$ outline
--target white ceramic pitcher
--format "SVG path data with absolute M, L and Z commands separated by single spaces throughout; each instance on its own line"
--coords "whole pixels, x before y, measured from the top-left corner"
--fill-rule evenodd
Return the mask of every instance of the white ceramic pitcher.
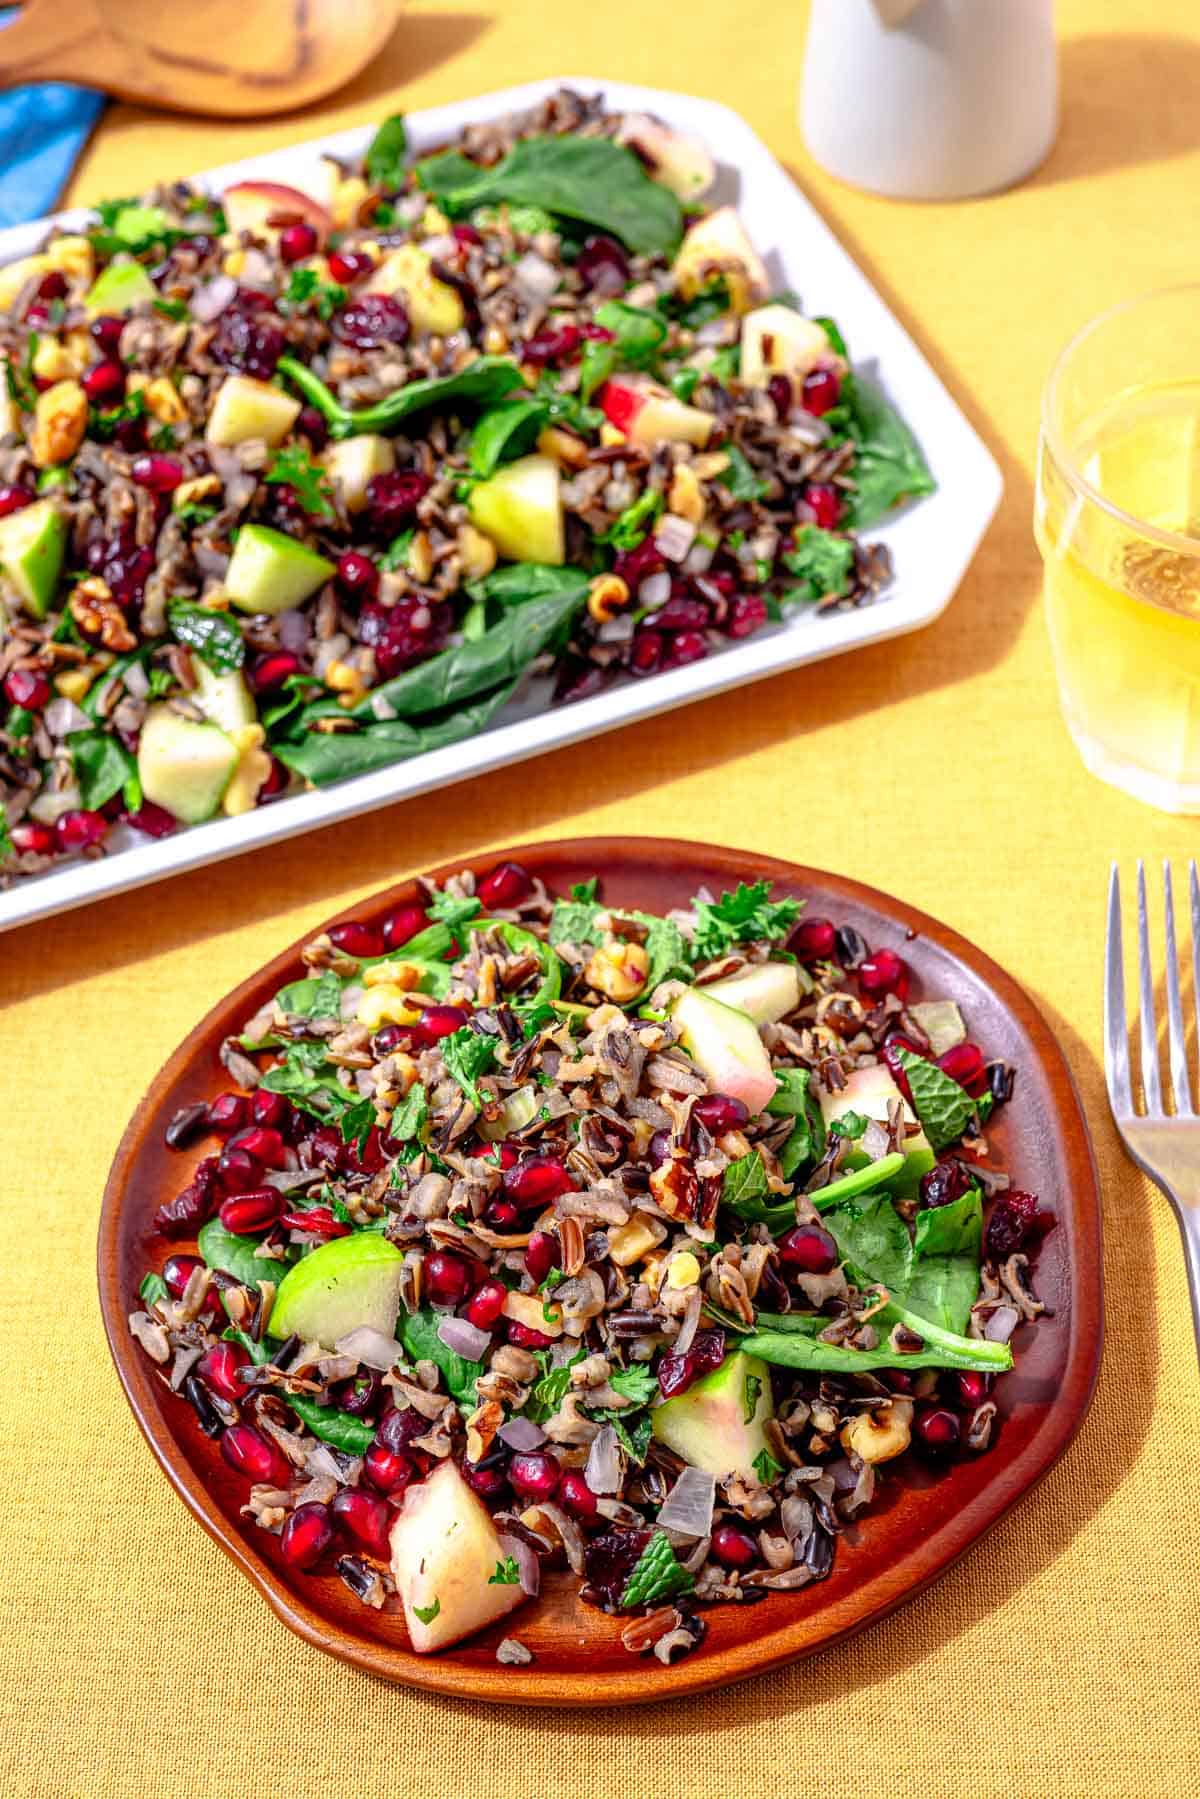
M 1043 160 L 1053 144 L 1058 124 L 1058 81 L 1052 0 L 868 0 L 813 0 L 801 95 L 801 125 L 811 154 L 830 173 L 854 185 L 894 197 L 948 200 L 993 191 L 1021 180 Z

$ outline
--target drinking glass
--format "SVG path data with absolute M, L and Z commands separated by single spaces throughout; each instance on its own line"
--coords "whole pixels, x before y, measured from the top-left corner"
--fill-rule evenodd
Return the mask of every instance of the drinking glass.
M 1159 291 L 1121 304 L 1088 324 L 1063 350 L 1044 392 L 1034 527 L 1044 563 L 1045 604 L 1065 722 L 1086 766 L 1098 777 L 1160 810 L 1200 814 L 1200 285 Z

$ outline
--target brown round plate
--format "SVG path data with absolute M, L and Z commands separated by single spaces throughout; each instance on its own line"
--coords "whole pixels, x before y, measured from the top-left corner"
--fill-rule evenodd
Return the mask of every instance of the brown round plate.
M 684 903 L 703 884 L 714 890 L 765 877 L 810 904 L 811 912 L 856 926 L 873 946 L 893 946 L 911 962 L 923 991 L 958 1000 L 974 1039 L 1018 1069 L 1015 1096 L 990 1129 L 996 1162 L 1056 1213 L 1058 1224 L 1041 1245 L 1036 1284 L 1051 1314 L 1016 1333 L 1016 1371 L 998 1385 L 1001 1427 L 990 1452 L 936 1474 L 906 1457 L 894 1466 L 880 1503 L 842 1538 L 830 1579 L 794 1594 L 778 1593 L 751 1608 L 708 1609 L 708 1638 L 695 1652 L 669 1669 L 633 1658 L 620 1644 L 621 1622 L 579 1603 L 569 1574 L 550 1575 L 540 1599 L 516 1613 L 506 1627 L 535 1653 L 528 1668 L 501 1667 L 494 1659 L 504 1624 L 432 1658 L 413 1655 L 400 1613 L 365 1609 L 336 1578 L 296 1574 L 283 1567 L 274 1538 L 239 1517 L 246 1489 L 129 1335 L 126 1316 L 138 1307 L 137 1281 L 167 1253 L 148 1223 L 156 1205 L 182 1188 L 194 1157 L 165 1147 L 163 1129 L 174 1110 L 222 1090 L 218 1046 L 297 970 L 299 945 L 293 945 L 218 1004 L 175 1052 L 140 1105 L 122 1140 L 106 1187 L 98 1244 L 100 1300 L 112 1356 L 135 1416 L 162 1468 L 186 1504 L 287 1625 L 308 1642 L 378 1676 L 441 1692 L 512 1703 L 578 1706 L 643 1702 L 718 1686 L 809 1654 L 873 1622 L 933 1580 L 1043 1475 L 1068 1445 L 1087 1412 L 1101 1356 L 1102 1316 L 1099 1195 L 1087 1131 L 1066 1061 L 1049 1027 L 1021 987 L 971 944 L 931 918 L 856 882 L 747 852 L 654 839 L 604 838 L 522 846 L 485 858 L 477 872 L 517 858 L 558 893 L 598 873 L 604 899 L 659 912 Z M 411 880 L 359 905 L 354 916 L 372 920 L 415 893 Z M 432 871 L 439 882 L 458 870 L 454 864 Z

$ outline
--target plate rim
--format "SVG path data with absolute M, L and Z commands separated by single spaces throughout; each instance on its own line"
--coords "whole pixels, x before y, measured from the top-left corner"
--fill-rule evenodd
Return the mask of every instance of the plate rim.
M 1034 1000 L 1010 974 L 957 930 L 915 907 L 849 877 L 740 848 L 672 838 L 600 836 L 535 840 L 481 853 L 470 862 L 481 874 L 505 860 L 565 853 L 593 860 L 603 876 L 604 858 L 677 851 L 691 859 L 730 864 L 797 885 L 810 885 L 880 911 L 966 965 L 993 992 L 1026 1033 L 1054 1093 L 1054 1114 L 1079 1237 L 1069 1264 L 1071 1299 L 1063 1380 L 1029 1442 L 1014 1459 L 999 1466 L 989 1484 L 921 1545 L 925 1567 L 914 1579 L 902 1573 L 913 1550 L 848 1595 L 815 1642 L 804 1615 L 773 1633 L 767 1649 L 750 1634 L 709 1659 L 687 1659 L 656 1671 L 649 1691 L 644 1666 L 632 1658 L 629 1672 L 582 1674 L 460 1664 L 368 1642 L 333 1623 L 287 1588 L 274 1569 L 228 1526 L 183 1451 L 152 1428 L 151 1371 L 129 1336 L 117 1265 L 121 1216 L 134 1162 L 147 1129 L 176 1078 L 193 1064 L 213 1021 L 236 1010 L 265 981 L 293 967 L 302 945 L 348 909 L 311 928 L 219 999 L 195 1024 L 155 1076 L 123 1132 L 105 1185 L 97 1233 L 97 1271 L 101 1312 L 109 1351 L 127 1401 L 155 1459 L 191 1513 L 265 1599 L 278 1618 L 302 1640 L 365 1672 L 418 1689 L 507 1704 L 579 1708 L 650 1703 L 722 1687 L 820 1652 L 877 1622 L 939 1578 L 1049 1472 L 1078 1434 L 1092 1401 L 1101 1363 L 1104 1328 L 1100 1187 L 1089 1131 L 1074 1077 L 1057 1037 Z M 405 894 L 419 874 L 442 880 L 464 867 L 463 857 L 419 870 L 351 903 L 351 909 L 375 909 Z
M 670 89 L 582 75 L 552 75 L 534 81 L 468 95 L 407 115 L 417 137 L 528 104 L 562 84 L 609 95 L 621 106 L 687 114 L 683 128 L 702 114 L 709 148 L 744 178 L 784 183 L 788 208 L 771 248 L 800 226 L 828 280 L 856 283 L 856 300 L 872 317 L 878 341 L 865 343 L 862 365 L 883 353 L 886 377 L 918 382 L 941 413 L 935 434 L 923 439 L 932 461 L 949 464 L 951 453 L 934 454 L 952 429 L 953 466 L 970 465 L 971 524 L 954 537 L 953 516 L 941 537 L 946 546 L 936 579 L 914 577 L 911 591 L 837 617 L 837 635 L 821 639 L 818 620 L 796 621 L 799 627 L 724 645 L 719 655 L 555 709 L 493 725 L 467 744 L 434 751 L 321 789 L 305 790 L 236 818 L 210 820 L 167 839 L 134 844 L 94 861 L 78 861 L 0 891 L 0 932 L 290 838 L 629 726 L 679 707 L 924 628 L 948 608 L 1004 498 L 1004 478 L 995 458 L 940 376 L 874 283 L 749 120 L 719 100 Z M 184 177 L 201 185 L 285 173 L 290 162 L 323 153 L 350 154 L 370 139 L 373 122 L 279 145 Z M 0 263 L 31 251 L 52 224 L 77 224 L 92 209 L 76 207 L 0 230 Z M 946 467 L 941 468 L 942 500 L 952 500 Z M 904 508 L 886 524 L 903 524 Z M 920 505 L 938 506 L 936 492 Z

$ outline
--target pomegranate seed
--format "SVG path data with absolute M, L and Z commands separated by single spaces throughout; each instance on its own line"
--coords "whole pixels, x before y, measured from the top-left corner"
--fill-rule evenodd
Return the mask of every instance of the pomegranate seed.
M 480 245 L 483 240 L 478 230 L 468 224 L 455 224 L 452 228 L 452 234 L 459 245 Z
M 687 1389 L 694 1381 L 720 1366 L 725 1353 L 725 1336 L 721 1329 L 697 1331 L 686 1354 L 670 1354 L 661 1359 L 658 1371 L 659 1387 L 665 1399 Z
M 285 1228 L 304 1232 L 327 1239 L 348 1235 L 353 1228 L 350 1224 L 337 1218 L 328 1207 L 312 1207 L 305 1209 L 284 1211 L 277 1221 Z
M 979 1371 L 966 1371 L 956 1374 L 956 1385 L 959 1402 L 966 1408 L 973 1410 L 985 1401 L 990 1389 L 991 1377 Z
M 920 1203 L 927 1208 L 934 1208 L 950 1204 L 966 1193 L 971 1183 L 969 1175 L 961 1163 L 957 1161 L 940 1162 L 923 1177 L 920 1183 Z
M 4 517 L 23 509 L 33 503 L 35 496 L 28 488 L 15 484 L 0 485 L 0 517 Z
M 396 296 L 380 293 L 363 295 L 344 306 L 334 314 L 331 323 L 334 337 L 357 348 L 368 350 L 404 343 L 410 334 L 410 321 L 407 309 Z
M 259 1126 L 251 1126 L 239 1132 L 231 1142 L 231 1147 L 243 1150 L 262 1165 L 277 1171 L 286 1167 L 288 1161 L 287 1148 L 279 1131 Z
M 39 284 L 37 291 L 39 298 L 49 301 L 63 298 L 68 291 L 66 279 L 60 270 L 52 270 L 43 277 Z
M 220 1095 L 210 1103 L 206 1117 L 207 1128 L 213 1133 L 227 1139 L 245 1128 L 250 1119 L 250 1101 L 243 1095 L 231 1092 L 227 1092 Z
M 135 483 L 156 493 L 166 494 L 174 491 L 184 480 L 184 466 L 175 458 L 159 454 L 148 453 L 134 458 L 130 470 L 131 478 Z
M 312 225 L 306 222 L 297 222 L 287 226 L 280 232 L 278 240 L 278 253 L 283 261 L 290 264 L 302 261 L 314 254 L 318 245 L 318 234 Z
M 519 1213 L 517 1208 L 510 1200 L 495 1200 L 490 1203 L 484 1216 L 490 1228 L 498 1232 L 509 1232 L 515 1230 L 519 1223 Z
M 909 991 L 910 971 L 906 963 L 890 949 L 880 949 L 862 961 L 857 970 L 860 987 L 864 995 L 874 999 L 882 999 L 893 992 L 902 1002 Z
M 475 1146 L 468 1153 L 476 1159 L 488 1158 L 503 1171 L 515 1166 L 519 1158 L 519 1152 L 517 1146 L 509 1140 L 503 1140 L 497 1143 L 486 1143 Z
M 98 811 L 74 810 L 63 814 L 56 820 L 54 828 L 57 845 L 60 851 L 84 850 L 97 844 L 106 836 L 110 822 Z
M 693 1106 L 691 1116 L 713 1135 L 718 1137 L 730 1131 L 738 1129 L 749 1121 L 749 1111 L 745 1104 L 734 1097 L 720 1093 L 700 1097 Z
M 813 416 L 822 416 L 838 403 L 840 395 L 840 379 L 833 370 L 817 369 L 810 372 L 802 382 L 801 405 Z
M 42 855 L 50 855 L 55 852 L 56 842 L 53 830 L 34 821 L 25 821 L 11 828 L 10 835 L 13 847 L 19 853 L 28 853 Z
M 392 1408 L 383 1413 L 377 1426 L 376 1441 L 393 1454 L 400 1454 L 407 1450 L 413 1439 L 424 1434 L 428 1428 L 428 1421 L 414 1407 Z
M 628 258 L 622 247 L 613 237 L 597 232 L 586 237 L 576 260 L 575 266 L 581 280 L 592 293 L 613 296 L 623 291 L 630 278 Z
M 974 1097 L 980 1096 L 988 1085 L 987 1069 L 982 1052 L 974 1043 L 964 1042 L 952 1047 L 937 1058 L 937 1067 Z
M 737 595 L 732 601 L 723 626 L 728 636 L 736 639 L 747 637 L 763 627 L 767 623 L 768 614 L 766 600 L 759 593 L 744 593 Z
M 382 536 L 393 537 L 413 521 L 419 503 L 431 486 L 431 478 L 417 471 L 401 471 L 374 475 L 368 482 L 366 491 L 368 516 L 372 530 Z
M 205 1265 L 199 1256 L 182 1254 L 169 1257 L 163 1267 L 162 1277 L 170 1294 L 177 1299 L 181 1297 L 194 1270 Z
M 301 672 L 302 665 L 298 657 L 287 651 L 273 651 L 256 658 L 249 671 L 251 685 L 256 693 L 266 693 L 278 689 L 291 677 Z
M 154 839 L 163 839 L 174 833 L 180 823 L 175 816 L 154 802 L 143 800 L 142 805 L 135 811 L 124 811 L 122 816 L 131 826 Z
M 244 1348 L 232 1342 L 221 1341 L 212 1345 L 197 1363 L 197 1371 L 207 1384 L 232 1404 L 244 1397 L 245 1387 L 240 1371 L 249 1364 L 250 1358 Z
M 781 423 L 786 421 L 794 403 L 794 393 L 791 378 L 782 374 L 777 374 L 770 377 L 767 384 L 767 393 L 778 419 Z
M 391 1450 L 377 1442 L 366 1451 L 363 1460 L 363 1470 L 366 1477 L 377 1491 L 385 1495 L 393 1495 L 402 1491 L 413 1478 L 414 1470 L 411 1461 L 405 1455 Z
M 469 1270 L 465 1261 L 450 1252 L 436 1251 L 426 1257 L 423 1264 L 423 1277 L 428 1296 L 435 1303 L 457 1305 L 465 1299 L 470 1288 Z
M 92 321 L 89 327 L 90 334 L 101 351 L 107 356 L 115 356 L 126 321 L 121 317 L 110 315 L 101 315 Z
M 669 1129 L 659 1129 L 654 1132 L 649 1140 L 647 1147 L 647 1156 L 652 1166 L 657 1167 L 671 1155 L 672 1145 L 672 1135 Z
M 265 1088 L 258 1088 L 249 1101 L 251 1120 L 255 1125 L 281 1131 L 290 1124 L 297 1115 L 284 1095 L 272 1092 Z
M 228 1145 L 221 1153 L 216 1166 L 216 1182 L 222 1197 L 231 1197 L 253 1190 L 260 1185 L 265 1171 L 260 1163 L 242 1147 Z
M 354 551 L 350 551 L 341 556 L 337 564 L 336 577 L 343 590 L 354 598 L 375 597 L 379 588 L 379 571 L 374 561 L 367 555 Z
M 509 1466 L 508 1478 L 515 1492 L 530 1499 L 550 1500 L 557 1490 L 561 1476 L 561 1469 L 556 1457 L 546 1451 L 512 1455 Z
M 528 873 L 521 865 L 506 861 L 478 882 L 476 892 L 486 912 L 497 908 L 510 909 L 516 906 L 532 892 L 532 880 Z
M 328 259 L 328 267 L 331 280 L 340 285 L 349 286 L 371 272 L 375 265 L 370 255 L 366 252 L 350 250 L 339 250 L 332 252 Z
M 263 1188 L 230 1197 L 221 1204 L 218 1215 L 224 1228 L 235 1235 L 261 1234 L 275 1224 L 281 1213 L 281 1194 L 274 1188 Z
M 527 1326 L 515 1320 L 509 1320 L 507 1328 L 508 1341 L 515 1346 L 530 1349 L 544 1349 L 552 1346 L 553 1339 L 542 1332 Z
M 508 1290 L 500 1280 L 488 1279 L 480 1285 L 466 1306 L 464 1316 L 478 1329 L 489 1330 L 496 1324 L 502 1312 Z
M 679 631 L 668 644 L 666 655 L 666 666 L 671 668 L 684 666 L 705 658 L 708 653 L 708 643 L 700 631 Z
M 378 1372 L 368 1369 L 337 1386 L 335 1402 L 338 1409 L 356 1417 L 373 1416 L 378 1409 L 383 1390 L 381 1377 Z
M 82 378 L 82 385 L 89 401 L 94 404 L 99 405 L 115 399 L 125 392 L 125 371 L 121 364 L 114 360 L 105 360 L 93 365 Z
M 318 1502 L 307 1502 L 290 1513 L 285 1521 L 280 1534 L 280 1553 L 289 1566 L 304 1570 L 311 1568 L 327 1550 L 333 1539 L 333 1530 L 328 1506 Z
M 636 633 L 632 644 L 629 664 L 630 672 L 635 675 L 647 675 L 655 673 L 661 664 L 665 647 L 662 635 L 654 630 L 641 630 Z
M 354 921 L 346 921 L 331 926 L 328 935 L 333 946 L 344 954 L 362 960 L 381 956 L 386 950 L 382 932 L 378 927 Z
M 425 1007 L 422 1012 L 420 1023 L 413 1028 L 414 1039 L 418 1042 L 427 1045 L 437 1042 L 465 1027 L 469 1021 L 469 1014 L 465 1008 L 457 1005 L 442 1004 Z
M 624 581 L 634 593 L 642 582 L 654 574 L 662 572 L 666 568 L 665 560 L 652 535 L 648 534 L 642 541 L 631 550 L 619 553 L 614 562 L 613 572 Z
M 588 1485 L 583 1474 L 572 1469 L 562 1475 L 557 1494 L 557 1503 L 571 1516 L 581 1523 L 592 1523 L 598 1516 L 597 1498 Z
M 427 927 L 430 921 L 427 911 L 417 903 L 400 906 L 384 919 L 382 929 L 385 947 L 389 950 L 399 948 Z
M 825 530 L 834 530 L 841 515 L 842 505 L 838 491 L 829 483 L 809 483 L 804 492 L 804 499 L 812 511 L 818 527 Z
M 500 1465 L 479 1466 L 464 1460 L 461 1471 L 468 1484 L 484 1501 L 494 1503 L 508 1497 L 509 1490 L 506 1469 Z
M 914 1387 L 914 1377 L 905 1371 L 895 1370 L 884 1370 L 881 1377 L 891 1392 L 899 1394 L 907 1394 L 912 1392 Z
M 710 621 L 710 608 L 705 602 L 685 594 L 676 594 L 654 614 L 655 628 L 666 632 L 700 630 L 706 629 Z
M 51 690 L 48 680 L 40 670 L 25 668 L 14 668 L 4 677 L 3 690 L 5 696 L 11 704 L 33 712 L 41 711 L 50 700 Z
M 307 439 L 313 451 L 320 452 L 328 442 L 329 431 L 327 422 L 319 411 L 311 405 L 307 405 L 302 408 L 297 420 L 297 432 Z
M 551 1203 L 562 1194 L 577 1190 L 577 1183 L 559 1157 L 539 1153 L 528 1156 L 503 1174 L 504 1193 L 521 1207 L 545 1206 Z
M 552 1268 L 561 1266 L 561 1250 L 557 1235 L 548 1231 L 534 1231 L 524 1253 L 524 1266 L 535 1284 L 540 1284 L 549 1274 Z
M 238 1423 L 227 1428 L 221 1438 L 222 1454 L 229 1465 L 254 1483 L 286 1488 L 290 1485 L 292 1474 L 291 1466 L 278 1448 L 251 1425 Z
M 956 1413 L 946 1408 L 926 1408 L 918 1412 L 914 1421 L 914 1432 L 918 1445 L 929 1454 L 939 1456 L 950 1453 L 958 1444 L 961 1433 L 960 1421 Z
M 788 1266 L 808 1274 L 822 1275 L 830 1272 L 838 1261 L 838 1251 L 836 1241 L 828 1231 L 817 1225 L 808 1224 L 797 1226 L 785 1234 L 779 1241 L 778 1247 L 781 1260 Z
M 302 1165 L 308 1167 L 323 1167 L 332 1172 L 341 1171 L 345 1165 L 346 1155 L 346 1146 L 338 1131 L 329 1126 L 322 1126 L 313 1131 L 299 1143 L 298 1150 Z
M 711 1538 L 711 1551 L 718 1561 L 729 1568 L 740 1569 L 748 1567 L 758 1560 L 757 1546 L 753 1538 L 745 1531 L 730 1522 L 718 1526 Z
M 535 367 L 560 366 L 578 352 L 583 341 L 583 335 L 578 326 L 568 323 L 556 328 L 549 328 L 530 337 L 520 347 L 521 360 Z
M 332 1511 L 336 1524 L 370 1554 L 386 1559 L 389 1553 L 389 1529 L 394 1514 L 383 1497 L 358 1489 L 342 1489 L 333 1500 Z
M 835 953 L 836 933 L 832 922 L 823 918 L 806 918 L 798 925 L 789 942 L 789 948 L 803 962 L 833 959 Z

